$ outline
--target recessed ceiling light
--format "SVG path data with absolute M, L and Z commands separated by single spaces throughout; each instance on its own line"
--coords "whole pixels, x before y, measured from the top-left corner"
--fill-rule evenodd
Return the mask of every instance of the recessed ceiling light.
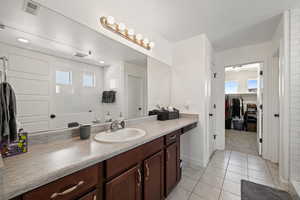
M 17 38 L 17 41 L 23 43 L 27 43 L 25 44 L 29 43 L 29 40 L 28 40 L 24 38 Z
M 100 64 L 104 64 L 105 62 L 101 60 L 102 61 L 99 61 Z

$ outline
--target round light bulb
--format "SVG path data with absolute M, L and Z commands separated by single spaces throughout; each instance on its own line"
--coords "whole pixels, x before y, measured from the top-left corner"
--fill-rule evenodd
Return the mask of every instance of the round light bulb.
M 137 34 L 136 37 L 137 40 L 141 41 L 143 37 L 142 34 Z
M 126 29 L 126 25 L 124 23 L 120 23 L 118 24 L 118 28 L 120 31 L 124 31 Z
M 154 42 L 150 42 L 149 45 L 150 48 L 152 48 L 156 45 L 155 44 Z
M 128 35 L 131 36 L 135 35 L 134 34 L 134 29 L 129 29 L 128 31 Z
M 111 25 L 112 25 L 116 22 L 115 21 L 114 17 L 110 16 L 108 16 L 107 19 L 107 23 Z
M 143 38 L 143 42 L 145 45 L 149 44 L 149 40 L 150 39 L 146 38 L 144 40 Z

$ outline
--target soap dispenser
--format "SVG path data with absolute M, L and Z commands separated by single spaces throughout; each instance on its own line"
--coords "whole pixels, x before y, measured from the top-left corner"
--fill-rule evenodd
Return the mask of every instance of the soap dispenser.
M 112 118 L 110 112 L 107 112 L 106 116 L 105 114 L 105 122 L 112 122 Z

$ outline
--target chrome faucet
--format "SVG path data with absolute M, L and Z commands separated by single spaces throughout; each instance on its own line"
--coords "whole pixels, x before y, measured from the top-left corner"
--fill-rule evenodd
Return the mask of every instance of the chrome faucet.
M 125 128 L 125 121 L 124 120 L 120 121 L 118 120 L 114 120 L 110 125 L 110 131 L 113 132 L 118 130 L 121 129 Z

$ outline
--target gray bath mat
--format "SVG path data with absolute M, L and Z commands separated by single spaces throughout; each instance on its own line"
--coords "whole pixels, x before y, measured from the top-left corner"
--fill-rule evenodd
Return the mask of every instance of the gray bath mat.
M 292 200 L 291 196 L 287 192 L 269 187 L 264 185 L 257 184 L 249 181 L 243 180 L 241 182 L 241 200 Z

